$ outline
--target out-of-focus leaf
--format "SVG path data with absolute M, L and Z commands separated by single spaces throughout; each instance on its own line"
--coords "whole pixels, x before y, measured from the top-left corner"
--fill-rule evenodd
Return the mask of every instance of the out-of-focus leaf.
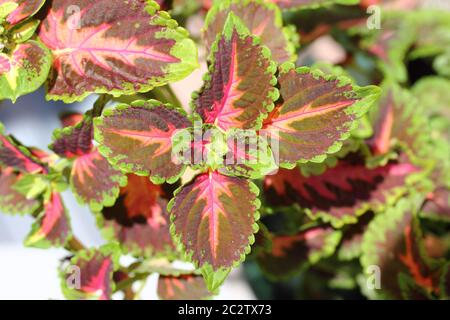
M 172 242 L 169 229 L 169 217 L 166 209 L 168 196 L 161 186 L 152 184 L 147 177 L 141 177 L 131 174 L 128 177 L 128 184 L 120 189 L 120 195 L 115 205 L 111 207 L 105 207 L 98 216 L 97 222 L 105 238 L 119 242 L 124 253 L 131 253 L 138 256 L 162 256 L 175 257 L 175 248 Z
M 357 121 L 371 106 L 379 96 L 379 90 L 375 87 L 356 87 L 348 78 L 336 77 L 330 75 L 326 76 L 317 69 L 311 70 L 305 67 L 296 69 L 292 64 L 283 64 L 278 79 L 280 89 L 281 99 L 272 112 L 264 122 L 261 133 L 278 141 L 279 146 L 278 155 L 280 167 L 293 168 L 297 162 L 322 162 L 328 154 L 338 152 L 342 145 L 342 140 L 346 140 L 350 135 L 351 130 L 355 128 Z
M 98 249 L 94 248 L 84 250 L 77 252 L 75 256 L 70 259 L 70 264 L 63 265 L 60 271 L 62 292 L 67 299 L 76 300 L 110 300 L 114 289 L 113 272 L 119 268 L 119 264 L 120 251 L 117 244 L 113 243 L 102 246 Z

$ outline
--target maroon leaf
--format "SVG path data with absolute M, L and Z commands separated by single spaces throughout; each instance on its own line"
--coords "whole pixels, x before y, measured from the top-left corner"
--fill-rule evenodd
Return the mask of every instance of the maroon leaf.
M 61 283 L 63 292 L 66 298 L 76 300 L 84 299 L 93 300 L 110 300 L 114 289 L 113 278 L 113 272 L 118 269 L 118 261 L 120 256 L 120 252 L 116 244 L 109 244 L 97 249 L 92 249 L 79 251 L 70 261 L 70 265 L 65 268 L 65 270 L 61 270 Z
M 264 123 L 262 132 L 266 135 L 279 142 L 279 162 L 282 167 L 293 168 L 297 161 L 304 162 L 308 161 L 319 162 L 323 161 L 328 153 L 337 152 L 341 146 L 341 140 L 345 140 L 354 126 L 355 120 L 367 111 L 379 94 L 379 89 L 371 87 L 360 88 L 351 84 L 350 80 L 342 77 L 326 76 L 319 71 L 306 68 L 295 69 L 292 64 L 284 64 L 277 79 L 280 87 L 281 100 Z
M 80 202 L 89 204 L 93 211 L 99 211 L 104 206 L 109 206 L 113 205 L 118 196 L 120 187 L 126 183 L 126 177 L 121 171 L 114 169 L 104 157 L 96 149 L 90 153 L 78 157 L 74 160 L 72 168 L 70 182 L 74 192 Z
M 14 185 L 24 176 L 20 173 L 15 173 L 12 168 L 7 168 L 0 171 L 0 210 L 5 213 L 16 214 L 30 214 L 34 212 L 40 205 L 39 201 L 32 199 L 27 199 L 23 194 L 18 191 L 14 189 Z
M 177 131 L 191 126 L 191 122 L 185 114 L 156 101 L 136 102 L 131 106 L 121 105 L 112 110 L 106 110 L 101 118 L 95 118 L 96 138 L 100 145 L 99 150 L 113 165 L 117 165 L 123 171 L 136 173 L 140 175 L 151 175 L 152 180 L 158 183 L 166 181 L 173 183 L 180 177 L 184 170 L 185 166 L 172 160 L 172 138 Z
M 276 67 L 270 58 L 270 52 L 265 48 L 259 45 L 237 18 L 231 13 L 225 25 L 223 32 L 213 47 L 211 54 L 212 59 L 211 66 L 203 87 L 198 94 L 195 94 L 193 104 L 197 113 L 201 116 L 204 122 L 214 124 L 225 131 L 231 128 L 251 129 L 260 128 L 262 121 L 273 108 L 273 100 L 278 98 L 278 92 L 273 86 L 276 82 L 274 75 Z
M 316 176 L 304 177 L 298 169 L 292 170 L 281 169 L 276 175 L 267 177 L 265 183 L 266 189 L 273 189 L 279 200 L 289 203 L 298 203 L 301 207 L 306 208 L 313 218 L 321 218 L 332 223 L 335 227 L 340 227 L 345 223 L 356 223 L 358 216 L 370 209 L 379 210 L 399 196 L 405 191 L 406 181 L 408 176 L 419 171 L 420 169 L 405 160 L 398 162 L 391 162 L 386 165 L 371 169 L 366 167 L 363 159 L 359 155 L 351 154 L 339 162 L 336 167 L 327 169 L 323 174 Z
M 225 0 L 214 6 L 208 12 L 205 22 L 203 37 L 207 47 L 210 48 L 215 41 L 217 37 L 222 31 L 229 13 L 232 12 L 243 22 L 252 34 L 260 38 L 261 44 L 267 46 L 271 51 L 273 59 L 280 64 L 287 61 L 291 61 L 294 55 L 295 47 L 290 42 L 291 37 L 294 43 L 297 39 L 294 37 L 295 29 L 283 28 L 282 17 L 280 10 L 275 5 L 259 0 L 255 1 Z
M 193 274 L 182 274 L 178 276 L 166 276 L 160 275 L 158 282 L 158 286 L 157 291 L 159 298 L 166 300 L 197 300 L 209 298 L 211 294 L 206 287 L 205 282 L 202 276 Z
M 292 276 L 310 263 L 315 263 L 324 257 L 332 255 L 341 237 L 340 232 L 328 227 L 324 228 L 319 227 L 302 232 L 296 235 L 277 235 L 272 238 L 272 248 L 271 252 L 263 252 L 258 258 L 258 262 L 261 269 L 271 278 L 286 278 Z
M 71 230 L 69 218 L 63 204 L 61 196 L 58 192 L 53 192 L 48 200 L 44 201 L 44 210 L 38 217 L 37 221 L 33 224 L 32 229 L 25 242 L 25 246 L 44 248 L 48 248 L 54 246 L 61 247 L 59 246 L 64 246 L 71 234 Z
M 158 12 L 156 3 L 143 0 L 102 0 L 93 2 L 88 0 L 54 0 L 39 33 L 40 38 L 54 53 L 53 73 L 48 84 L 48 99 L 61 99 L 67 102 L 80 101 L 91 93 L 106 93 L 114 95 L 129 94 L 148 91 L 155 87 L 184 78 L 198 66 L 195 44 L 187 37 L 186 31 L 178 27 L 175 21 L 170 19 L 167 13 Z
M 277 4 L 280 8 L 285 9 L 308 8 L 313 7 L 311 8 L 315 8 L 329 5 L 334 3 L 343 4 L 358 4 L 360 0 L 267 0 L 270 2 Z
M 171 229 L 176 238 L 178 243 L 182 244 L 185 250 L 195 264 L 200 267 L 209 266 L 215 271 L 231 268 L 235 264 L 243 259 L 254 239 L 256 224 L 258 217 L 257 211 L 259 207 L 258 190 L 255 185 L 246 179 L 224 176 L 216 172 L 211 172 L 198 175 L 189 183 L 180 188 L 175 194 L 168 206 L 172 223 Z
M 174 256 L 175 248 L 172 242 L 169 230 L 169 221 L 168 214 L 166 209 L 167 205 L 166 194 L 161 186 L 152 184 L 147 177 L 141 177 L 131 174 L 128 177 L 128 185 L 120 189 L 120 194 L 119 198 L 114 206 L 109 208 L 104 208 L 98 219 L 98 224 L 102 228 L 104 236 L 108 239 L 113 239 L 119 242 L 124 252 L 130 252 L 139 256 L 163 255 L 170 256 Z
M 55 130 L 53 137 L 53 143 L 50 147 L 55 153 L 62 157 L 68 158 L 72 158 L 85 155 L 91 152 L 93 148 L 93 121 L 91 116 L 85 116 L 82 121 L 75 125 Z
M 12 167 L 18 170 L 29 173 L 33 173 L 40 172 L 45 170 L 43 166 L 31 156 L 29 150 L 22 146 L 17 143 L 12 139 L 4 134 L 4 128 L 2 124 L 0 124 L 0 165 L 8 167 Z
M 45 2 L 45 0 L 1 0 L 0 5 L 5 3 L 12 2 L 16 3 L 19 6 L 7 16 L 6 21 L 11 24 L 14 25 L 29 17 L 33 16 L 34 14 L 38 12 Z

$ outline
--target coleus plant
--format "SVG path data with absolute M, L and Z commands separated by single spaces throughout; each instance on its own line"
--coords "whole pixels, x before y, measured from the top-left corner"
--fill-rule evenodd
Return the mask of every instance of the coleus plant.
M 448 139 L 444 93 L 448 93 L 448 81 L 440 77 L 421 80 L 410 89 L 400 87 L 408 77 L 402 58 L 433 57 L 442 62 L 446 54 L 445 32 L 430 40 L 415 26 L 413 34 L 403 34 L 399 23 L 434 27 L 428 15 L 391 13 L 382 18 L 387 29 L 368 31 L 360 28 L 367 4 L 350 7 L 358 12 L 357 26 L 339 24 L 336 39 L 342 39 L 351 56 L 340 67 L 324 64 L 297 66 L 301 31 L 285 21 L 301 24 L 294 17 L 316 10 L 347 12 L 347 8 L 333 5 L 357 5 L 355 0 L 270 1 L 266 0 L 185 1 L 107 0 L 0 1 L 0 99 L 14 100 L 39 88 L 45 81 L 46 99 L 73 103 L 95 93 L 100 96 L 88 112 L 61 114 L 62 128 L 55 129 L 49 152 L 23 145 L 0 126 L 0 210 L 9 214 L 30 214 L 36 219 L 24 245 L 41 248 L 65 247 L 70 253 L 60 266 L 62 292 L 68 299 L 111 299 L 121 292 L 127 300 L 141 297 L 134 284 L 158 273 L 157 295 L 163 299 L 204 299 L 214 296 L 232 269 L 246 261 L 246 269 L 256 267 L 263 280 L 277 281 L 308 275 L 302 283 L 302 292 L 321 290 L 326 298 L 330 288 L 352 290 L 359 285 L 367 298 L 444 299 L 449 297 L 448 227 L 449 215 Z M 89 206 L 107 243 L 99 248 L 84 246 L 73 233 L 61 193 L 69 188 L 80 203 Z M 208 69 L 200 89 L 192 94 L 190 107 L 181 104 L 167 85 L 186 77 L 199 66 L 197 47 L 206 52 Z M 202 35 L 197 44 L 162 7 L 184 22 L 195 14 L 205 19 Z M 380 286 L 370 290 L 366 284 L 375 265 L 382 274 Z M 358 66 L 361 56 L 374 60 L 369 67 Z M 127 255 L 134 257 L 132 264 L 124 264 L 121 257 Z M 435 24 L 445 31 L 445 16 Z M 362 82 L 379 84 L 359 86 L 353 76 Z

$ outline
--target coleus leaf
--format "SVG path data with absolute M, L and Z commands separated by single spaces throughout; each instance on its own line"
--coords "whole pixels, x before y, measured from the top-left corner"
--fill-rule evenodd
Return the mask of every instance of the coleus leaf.
M 30 214 L 34 212 L 40 205 L 39 201 L 32 199 L 27 199 L 25 195 L 24 195 L 14 188 L 14 185 L 23 177 L 23 173 L 15 173 L 12 168 L 7 168 L 0 171 L 0 209 L 3 213 L 16 214 Z
M 0 165 L 7 167 L 11 167 L 17 170 L 28 173 L 35 173 L 45 171 L 45 168 L 33 157 L 28 149 L 20 145 L 10 137 L 6 136 L 5 134 L 3 125 L 0 122 Z
M 405 192 L 407 184 L 413 181 L 408 181 L 410 175 L 418 173 L 420 169 L 409 162 L 405 157 L 400 161 L 392 161 L 386 165 L 370 169 L 366 167 L 363 159 L 359 155 L 351 154 L 344 159 L 340 160 L 334 168 L 329 168 L 322 175 L 304 177 L 298 169 L 290 170 L 281 170 L 275 175 L 266 177 L 265 183 L 266 189 L 273 188 L 277 195 L 285 198 L 280 200 L 289 203 L 297 203 L 302 207 L 306 209 L 308 214 L 314 219 L 320 218 L 325 221 L 330 222 L 336 227 L 341 227 L 347 223 L 356 223 L 359 215 L 370 209 L 377 211 L 382 209 Z
M 58 192 L 53 191 L 47 200 L 45 198 L 43 211 L 42 211 L 33 225 L 30 233 L 25 241 L 25 245 L 31 247 L 45 248 L 54 247 L 61 247 L 65 245 L 71 234 L 70 220 L 63 203 L 61 196 Z
M 70 259 L 70 265 L 64 267 L 60 270 L 61 278 L 61 285 L 64 295 L 67 299 L 78 300 L 110 300 L 114 289 L 113 272 L 119 268 L 120 249 L 116 243 L 111 243 L 98 248 L 100 249 L 93 248 L 77 252 L 75 256 Z
M 227 133 L 226 138 L 227 142 L 227 152 L 224 157 L 224 164 L 219 168 L 219 172 L 226 175 L 239 176 L 254 179 L 258 179 L 277 171 L 278 169 L 274 155 L 267 139 L 254 131 L 238 130 L 231 129 Z
M 83 120 L 84 116 L 82 113 L 74 112 L 67 112 L 60 115 L 60 121 L 63 127 L 72 127 L 77 125 L 78 124 Z
M 440 186 L 433 191 L 429 194 L 423 207 L 420 213 L 422 217 L 445 221 L 450 222 L 450 193 L 449 188 L 444 186 Z
M 341 232 L 329 227 L 317 227 L 299 233 L 295 235 L 274 235 L 272 238 L 272 250 L 269 252 L 263 252 L 258 258 L 258 264 L 263 271 L 269 278 L 278 279 L 287 278 L 292 276 L 309 264 L 315 264 L 321 259 L 329 256 L 333 254 L 341 238 Z
M 400 273 L 398 276 L 399 285 L 401 292 L 403 300 L 431 300 L 432 298 L 429 292 L 418 284 L 416 282 L 412 277 L 404 273 Z
M 420 150 L 424 143 L 422 136 L 426 125 L 424 118 L 420 116 L 417 111 L 423 109 L 407 91 L 401 89 L 396 85 L 392 83 L 386 83 L 382 85 L 384 91 L 377 108 L 372 109 L 370 113 L 374 129 L 373 136 L 367 142 L 374 156 L 379 156 L 387 153 L 391 150 L 393 146 L 398 145 L 419 155 Z
M 369 211 L 364 214 L 359 218 L 357 223 L 348 226 L 347 228 L 343 229 L 343 234 L 342 239 L 337 252 L 339 260 L 344 261 L 349 261 L 353 259 L 357 258 L 361 255 L 362 245 L 362 240 L 365 232 L 366 232 L 369 222 L 373 219 L 374 215 L 373 211 Z
M 408 77 L 406 68 L 404 62 L 407 53 L 414 41 L 415 35 L 415 29 L 411 23 L 402 12 L 388 12 L 384 11 L 382 17 L 381 28 L 376 30 L 370 30 L 369 35 L 362 41 L 361 45 L 378 58 L 378 66 L 385 76 L 394 79 L 399 82 L 405 82 Z M 363 30 L 363 34 L 367 32 L 367 25 L 359 27 Z
M 34 19 L 20 24 L 16 26 L 9 31 L 10 33 L 10 38 L 16 43 L 23 43 L 30 39 L 35 33 L 40 24 L 39 20 Z
M 102 155 L 106 157 L 114 166 L 118 166 L 122 171 L 135 173 L 141 175 L 151 175 L 151 179 L 156 183 L 168 182 L 173 183 L 181 176 L 186 166 L 172 161 L 172 138 L 177 131 L 191 126 L 191 122 L 183 111 L 172 108 L 157 101 L 152 100 L 147 102 L 140 101 L 134 103 L 130 106 L 121 104 L 114 109 L 105 110 L 102 117 L 94 119 L 95 127 L 95 139 L 100 144 L 99 149 Z
M 228 14 L 232 11 L 245 24 L 252 34 L 260 38 L 262 44 L 268 47 L 271 51 L 273 60 L 279 63 L 295 60 L 295 48 L 298 40 L 295 34 L 295 29 L 288 27 L 283 28 L 282 16 L 280 10 L 274 5 L 261 0 L 252 1 L 246 0 L 227 0 L 218 2 L 209 10 L 205 20 L 205 25 L 203 31 L 203 37 L 207 48 L 210 48 L 216 40 L 218 34 L 222 33 Z
M 403 296 L 400 283 L 400 274 L 404 274 L 412 278 L 418 286 L 422 288 L 429 294 L 439 294 L 439 280 L 441 269 L 440 264 L 425 255 L 422 236 L 413 199 L 403 198 L 396 206 L 377 216 L 370 224 L 363 238 L 361 263 L 364 270 L 369 270 L 368 268 L 376 265 L 381 273 L 380 285 L 382 290 L 374 290 L 375 295 L 380 298 L 393 299 L 402 299 Z
M 166 300 L 200 300 L 210 298 L 211 294 L 206 287 L 204 279 L 201 275 L 189 274 L 181 274 L 177 276 L 169 275 L 160 275 L 158 282 L 157 293 L 159 298 Z
M 17 5 L 15 9 L 7 15 L 6 21 L 12 25 L 14 25 L 32 16 L 39 11 L 45 2 L 45 0 L 0 0 L 0 7 L 8 3 L 13 3 Z
M 421 10 L 407 16 L 411 27 L 411 31 L 415 33 L 414 46 L 407 56 L 412 60 L 427 57 L 445 56 L 446 51 L 448 55 L 448 47 L 450 44 L 450 38 L 447 31 L 450 26 L 450 20 L 449 22 L 450 15 L 447 10 Z
M 16 9 L 17 9 L 17 3 L 12 0 L 0 0 L 0 18 L 2 21 L 12 12 Z
M 119 194 L 119 188 L 126 184 L 126 177 L 121 171 L 114 169 L 108 161 L 96 150 L 84 155 L 77 157 L 73 162 L 70 181 L 73 191 L 80 202 L 89 204 L 93 211 L 98 211 L 104 206 L 112 206 L 116 200 Z
M 50 148 L 58 155 L 69 159 L 73 159 L 70 181 L 71 187 L 79 202 L 86 203 L 91 207 L 93 211 L 100 211 L 103 206 L 109 206 L 113 205 L 118 196 L 120 186 L 126 185 L 126 176 L 119 171 L 113 168 L 109 163 L 98 151 L 93 144 L 93 120 L 91 115 L 86 115 L 81 121 L 73 126 L 55 130 L 53 137 L 54 141 Z
M 91 115 L 87 115 L 81 119 L 81 121 L 71 126 L 67 126 L 64 128 L 55 130 L 53 136 L 53 143 L 48 147 L 58 155 L 65 158 L 74 158 L 85 155 L 91 152 L 93 148 L 93 119 Z
M 420 105 L 423 112 L 425 112 L 430 119 L 426 119 L 432 122 L 432 127 L 438 129 L 448 137 L 450 137 L 450 130 L 448 130 L 450 123 L 450 108 L 448 107 L 450 104 L 450 95 L 446 94 L 450 91 L 450 80 L 449 80 L 442 77 L 432 76 L 422 78 L 414 84 L 411 92 L 418 101 L 418 105 Z
M 270 50 L 260 45 L 258 40 L 249 34 L 248 30 L 233 13 L 229 13 L 222 33 L 213 45 L 211 52 L 211 62 L 209 71 L 205 78 L 205 83 L 201 90 L 193 95 L 193 108 L 201 117 L 204 123 L 213 124 L 225 131 L 231 128 L 250 129 L 257 129 L 261 127 L 262 121 L 273 108 L 273 101 L 278 98 L 278 90 L 273 86 L 277 83 L 274 75 L 277 67 L 270 57 Z
M 270 0 L 268 1 L 276 4 L 283 9 L 316 8 L 324 6 L 328 6 L 333 4 L 352 5 L 358 4 L 361 0 Z
M 189 259 L 201 268 L 209 289 L 213 292 L 219 286 L 230 269 L 243 260 L 250 250 L 250 246 L 254 241 L 254 234 L 257 230 L 258 211 L 260 203 L 257 198 L 259 191 L 255 185 L 248 180 L 241 178 L 224 176 L 216 172 L 211 172 L 198 175 L 189 183 L 183 186 L 175 192 L 175 196 L 169 203 L 168 207 L 171 217 L 171 232 L 177 243 L 181 246 Z
M 32 40 L 16 45 L 10 56 L 0 53 L 0 100 L 5 99 L 9 99 L 14 102 L 21 96 L 32 92 L 38 89 L 44 82 L 47 78 L 51 65 L 52 58 L 50 52 L 42 43 Z
M 47 98 L 67 102 L 80 101 L 91 93 L 107 93 L 116 96 L 148 91 L 157 86 L 181 79 L 190 74 L 198 66 L 196 46 L 185 31 L 166 13 L 158 10 L 158 6 L 154 1 L 138 0 L 125 1 L 117 0 L 104 0 L 93 2 L 86 0 L 55 0 L 39 32 L 40 39 L 52 50 L 54 58 L 53 71 L 49 81 Z M 78 7 L 80 11 L 67 18 L 67 10 Z
M 348 138 L 352 129 L 357 125 L 356 120 L 364 114 L 378 97 L 379 93 L 378 88 L 369 86 L 361 88 L 353 85 L 349 79 L 344 77 L 325 76 L 322 72 L 304 67 L 296 69 L 293 64 L 282 64 L 278 78 L 280 89 L 281 99 L 272 112 L 264 122 L 261 133 L 278 141 L 279 145 L 278 159 L 281 167 L 293 168 L 297 162 L 322 162 L 326 157 L 326 153 L 336 153 L 342 145 L 341 141 Z
M 102 231 L 103 236 L 109 240 L 115 240 L 119 242 L 124 253 L 131 253 L 138 256 L 156 256 L 163 255 L 169 257 L 175 256 L 175 246 L 173 245 L 169 229 L 169 216 L 167 212 L 167 196 L 162 186 L 151 183 L 147 177 L 142 177 L 131 174 L 128 177 L 128 184 L 120 189 L 120 195 L 115 205 L 111 207 L 104 208 L 97 218 L 97 222 Z

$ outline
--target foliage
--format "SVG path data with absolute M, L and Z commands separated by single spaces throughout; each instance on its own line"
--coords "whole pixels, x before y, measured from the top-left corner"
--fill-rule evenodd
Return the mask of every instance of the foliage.
M 68 299 L 112 299 L 121 291 L 126 299 L 140 298 L 133 285 L 158 273 L 157 295 L 162 299 L 207 299 L 216 295 L 231 270 L 243 264 L 258 297 L 275 298 L 276 287 L 282 287 L 295 298 L 449 299 L 450 225 L 449 97 L 450 52 L 449 13 L 408 9 L 399 4 L 395 10 L 381 0 L 381 29 L 368 28 L 367 1 L 347 0 L 228 0 L 224 1 L 80 0 L 0 0 L 0 98 L 14 101 L 45 84 L 46 98 L 71 103 L 95 94 L 99 97 L 88 112 L 61 115 L 62 128 L 55 129 L 48 152 L 20 144 L 0 123 L 0 210 L 7 214 L 31 215 L 35 221 L 24 245 L 37 248 L 64 247 L 69 253 L 60 266 L 62 291 Z M 100 248 L 86 247 L 74 236 L 61 193 L 70 188 L 81 205 L 89 206 L 107 243 Z M 198 91 L 192 93 L 191 106 L 181 105 L 169 85 L 189 76 L 202 62 L 209 66 Z M 325 37 L 332 37 L 347 56 L 335 65 L 307 56 L 309 48 Z M 186 29 L 193 18 L 205 20 L 201 36 L 190 35 Z M 373 269 L 381 273 L 380 288 L 368 285 L 374 279 Z M 67 274 L 76 269 L 84 274 L 81 282 Z M 132 255 L 134 263 L 122 265 L 120 256 Z M 425 72 L 414 67 L 418 62 L 428 66 Z M 206 62 L 199 58 L 198 51 L 207 53 Z M 179 268 L 178 263 L 183 262 L 189 267 Z

